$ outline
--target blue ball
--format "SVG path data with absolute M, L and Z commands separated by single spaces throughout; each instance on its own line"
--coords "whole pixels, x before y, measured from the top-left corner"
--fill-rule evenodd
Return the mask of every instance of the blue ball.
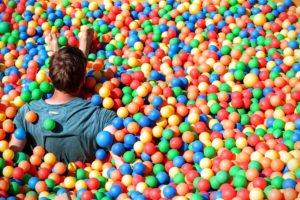
M 151 102 L 154 107 L 158 107 L 162 105 L 163 101 L 162 97 L 158 96 L 155 96 L 152 100 Z
M 295 123 L 295 125 L 296 129 L 300 130 L 300 118 L 296 119 L 294 123 Z
M 176 195 L 176 191 L 174 187 L 169 185 L 167 186 L 163 189 L 163 194 L 165 198 L 172 198 Z
M 123 121 L 123 119 L 118 117 L 116 118 L 112 121 L 112 125 L 117 129 L 119 129 L 124 128 Z
M 169 182 L 169 177 L 167 173 L 163 171 L 159 172 L 158 172 L 156 176 L 157 179 L 160 184 L 164 184 Z
M 282 185 L 283 189 L 292 188 L 293 190 L 296 186 L 296 181 L 293 180 L 293 179 L 287 178 L 289 179 L 284 180 Z
M 93 95 L 91 99 L 91 101 L 92 105 L 96 106 L 100 106 L 102 102 L 102 99 L 100 95 Z
M 176 156 L 173 161 L 173 163 L 175 167 L 179 167 L 180 168 L 185 162 L 184 158 L 181 156 Z
M 84 188 L 83 188 L 81 189 L 77 192 L 77 197 L 80 198 L 81 198 L 82 194 L 86 191 L 88 190 Z
M 25 130 L 21 128 L 17 128 L 14 133 L 15 138 L 19 140 L 22 140 L 26 138 L 26 131 Z
M 97 159 L 102 160 L 104 160 L 106 157 L 107 156 L 107 152 L 103 149 L 99 149 L 97 150 L 95 155 Z
M 204 145 L 203 144 L 201 141 L 195 140 L 197 141 L 192 142 L 191 146 L 192 144 L 192 150 L 195 152 L 202 152 L 203 150 Z
M 119 169 L 121 173 L 121 174 L 126 175 L 128 175 L 132 173 L 132 169 L 130 165 L 126 163 L 125 163 L 121 165 Z
M 116 143 L 112 145 L 111 149 L 112 153 L 119 156 L 123 154 L 125 152 L 125 148 L 123 144 L 121 143 Z
M 159 119 L 160 117 L 161 116 L 159 111 L 155 109 L 153 111 L 152 109 L 149 113 L 148 119 L 149 118 L 151 120 L 155 121 Z
M 145 171 L 145 167 L 143 163 L 139 162 L 138 162 L 134 164 L 133 168 L 133 172 L 137 174 L 143 175 L 144 171 Z
M 110 194 L 113 198 L 117 198 L 122 192 L 122 190 L 120 186 L 118 185 L 113 185 L 110 189 L 109 194 L 110 192 Z
M 143 116 L 139 118 L 138 123 L 141 127 L 149 127 L 150 125 L 150 121 L 148 117 L 147 116 Z
M 102 131 L 98 133 L 96 137 L 96 143 L 101 147 L 105 147 L 103 148 L 109 147 L 111 146 L 114 140 L 113 136 L 110 132 L 106 131 Z
M 37 177 L 31 177 L 28 182 L 28 185 L 30 189 L 34 189 L 35 187 L 35 186 L 39 180 Z
M 64 194 L 67 193 L 67 190 L 63 188 L 59 189 L 56 193 L 58 195 Z

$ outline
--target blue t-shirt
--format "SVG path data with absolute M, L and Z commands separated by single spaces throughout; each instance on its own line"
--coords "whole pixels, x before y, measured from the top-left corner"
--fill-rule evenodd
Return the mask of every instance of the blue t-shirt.
M 94 106 L 88 101 L 76 97 L 64 104 L 54 105 L 48 104 L 43 100 L 31 101 L 30 103 L 26 104 L 20 108 L 14 120 L 14 122 L 17 128 L 23 128 L 27 133 L 28 148 L 32 149 L 36 146 L 43 146 L 47 151 L 55 154 L 58 160 L 66 163 L 75 161 L 90 162 L 95 159 L 95 153 L 98 148 L 95 140 L 97 133 L 112 123 L 113 120 L 116 116 L 116 112 Z M 49 118 L 55 120 L 56 124 L 56 128 L 51 131 L 45 129 L 43 125 L 44 120 Z M 30 123 L 25 120 L 25 114 L 29 111 L 33 111 L 37 113 L 38 117 L 37 121 L 34 123 Z

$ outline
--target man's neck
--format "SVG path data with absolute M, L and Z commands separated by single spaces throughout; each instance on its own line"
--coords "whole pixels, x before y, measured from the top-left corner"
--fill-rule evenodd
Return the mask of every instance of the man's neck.
M 55 90 L 52 97 L 50 98 L 45 100 L 46 103 L 51 104 L 63 104 L 68 102 L 74 98 L 79 96 L 79 91 L 72 94 L 57 90 Z

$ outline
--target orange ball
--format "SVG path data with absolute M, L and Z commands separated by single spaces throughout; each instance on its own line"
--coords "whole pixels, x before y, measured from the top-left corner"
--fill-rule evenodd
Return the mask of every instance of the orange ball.
M 269 191 L 268 195 L 268 199 L 271 200 L 281 200 L 285 199 L 283 197 L 283 195 L 280 190 L 276 189 L 273 189 Z
M 36 122 L 37 118 L 38 117 L 36 113 L 32 111 L 30 111 L 26 113 L 25 116 L 25 120 L 28 122 L 32 123 Z
M 177 185 L 176 188 L 177 194 L 181 196 L 184 196 L 189 193 L 189 188 L 188 184 L 185 183 L 181 183 Z
M 14 118 L 17 112 L 16 108 L 11 106 L 9 107 L 7 107 L 5 111 L 6 116 L 9 118 Z
M 66 165 L 65 164 L 61 162 L 57 162 L 54 166 L 53 169 L 55 170 L 53 171 L 60 175 L 63 175 L 66 171 Z
M 33 154 L 39 156 L 40 157 L 44 156 L 45 152 L 45 149 L 41 146 L 36 146 L 35 148 L 34 146 L 33 153 Z
M 287 200 L 293 200 L 297 198 L 297 193 L 294 189 L 290 188 L 285 189 L 283 191 L 284 199 Z
M 9 119 L 7 119 L 2 123 L 2 127 L 5 132 L 12 133 L 14 132 L 15 128 L 13 121 Z
M 259 176 L 259 174 L 258 170 L 254 169 L 255 168 L 251 168 L 247 170 L 246 173 L 246 178 L 250 181 L 252 181 Z
M 272 160 L 271 165 L 271 169 L 276 172 L 280 172 L 284 169 L 285 165 L 284 162 L 279 159 L 274 159 L 276 160 Z
M 38 182 L 37 182 L 35 186 L 35 190 L 39 193 L 44 192 L 42 191 L 47 191 L 48 188 L 46 183 L 44 181 L 40 181 Z
M 42 160 L 40 156 L 34 154 L 32 155 L 31 155 L 30 159 L 30 163 L 35 166 L 39 166 L 42 162 Z

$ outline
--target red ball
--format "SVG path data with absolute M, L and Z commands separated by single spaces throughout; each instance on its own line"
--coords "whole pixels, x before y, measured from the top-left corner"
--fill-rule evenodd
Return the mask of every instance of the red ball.
M 208 180 L 206 179 L 203 179 L 199 180 L 197 184 L 199 192 L 200 191 L 201 192 L 205 192 L 209 190 L 210 188 L 210 184 Z
M 197 133 L 201 133 L 205 131 L 206 131 L 206 124 L 205 123 L 200 121 L 201 122 L 197 122 L 194 126 L 194 131 Z
M 254 179 L 253 182 L 253 186 L 259 188 L 264 189 L 267 185 L 267 183 L 265 179 L 261 177 L 258 177 Z
M 259 136 L 255 134 L 251 134 L 248 138 L 247 140 L 249 145 L 254 147 L 255 146 L 260 142 L 260 140 Z
M 144 152 L 149 155 L 153 155 L 156 151 L 156 146 L 152 143 L 146 143 L 144 146 Z
M 239 197 L 244 200 L 249 200 L 249 195 L 250 193 L 247 189 L 243 188 L 238 191 L 236 196 Z
M 24 170 L 22 168 L 18 167 L 16 167 L 15 169 L 14 167 L 13 173 L 13 177 L 16 179 L 21 180 L 24 176 Z
M 186 180 L 190 182 L 193 182 L 194 179 L 199 176 L 198 172 L 194 170 L 189 171 L 186 175 Z
M 90 190 L 97 190 L 100 186 L 100 181 L 98 179 L 94 178 L 89 178 L 91 179 L 88 179 L 87 185 Z
M 256 114 L 255 114 L 250 117 L 250 121 L 252 125 L 256 126 L 260 124 L 263 124 L 264 120 L 263 117 L 260 116 Z
M 51 172 L 48 168 L 42 168 L 38 170 L 37 174 L 39 178 L 39 179 L 43 180 L 47 179 L 49 175 Z
M 121 82 L 126 85 L 130 85 L 131 81 L 132 83 L 132 78 L 130 74 L 127 74 L 125 73 L 121 75 Z
M 180 149 L 182 145 L 182 139 L 178 137 L 175 137 L 171 139 L 170 142 L 170 148 L 175 149 Z
M 93 193 L 90 191 L 86 191 L 82 194 L 81 199 L 84 200 L 92 200 L 94 197 Z
M 161 198 L 161 193 L 160 189 L 156 188 L 154 190 L 153 188 L 150 192 L 150 195 L 149 195 L 151 199 L 155 200 Z
M 9 78 L 9 82 L 13 84 L 16 84 L 18 82 L 19 78 L 17 74 L 10 74 Z
M 226 190 L 222 190 L 222 196 L 224 200 L 232 200 L 235 196 L 236 198 L 236 191 L 232 188 L 227 188 Z

